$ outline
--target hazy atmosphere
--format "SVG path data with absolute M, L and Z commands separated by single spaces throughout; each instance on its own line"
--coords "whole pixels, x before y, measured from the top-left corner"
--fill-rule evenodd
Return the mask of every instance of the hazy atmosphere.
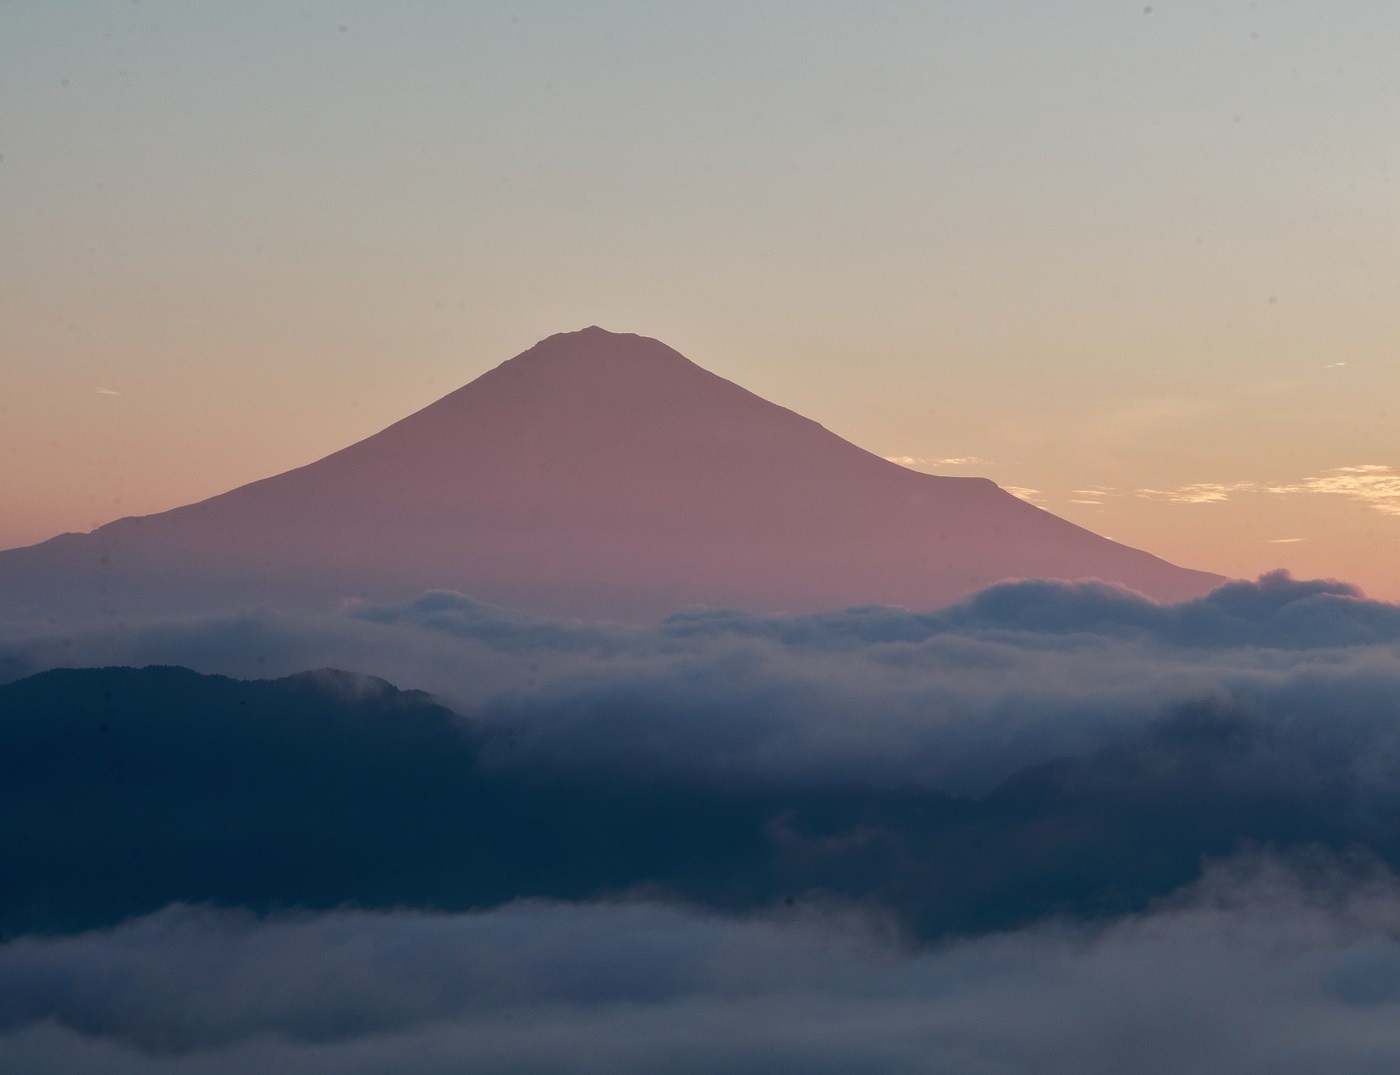
M 980 473 L 1091 529 L 1191 567 L 1247 578 L 1274 567 L 1352 580 L 1377 597 L 1400 598 L 1393 305 L 1400 289 L 1400 163 L 1392 133 L 1400 119 L 1400 10 L 1382 0 L 1202 0 L 1198 2 L 668 3 L 121 3 L 7 3 L 0 12 L 0 195 L 6 240 L 0 263 L 0 346 L 7 389 L 0 414 L 0 544 L 14 546 L 183 503 L 313 460 L 409 414 L 548 334 L 593 325 L 658 337 L 701 364 L 877 453 L 935 473 Z
M 232 1075 L 238 1073 L 829 1075 L 1388 1075 L 1400 1069 L 1400 609 L 1400 5 L 1382 0 L 932 0 L 928 2 L 0 2 L 0 1069 L 8 1075 Z

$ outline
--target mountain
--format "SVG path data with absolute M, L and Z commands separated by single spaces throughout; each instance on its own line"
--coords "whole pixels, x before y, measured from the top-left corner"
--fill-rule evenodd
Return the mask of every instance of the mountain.
M 1102 538 L 1017 498 L 983 478 L 929 476 L 897 466 L 701 368 L 655 339 L 592 328 L 553 336 L 391 427 L 316 462 L 187 506 L 0 554 L 0 615 L 129 615 L 152 611 L 194 611 L 262 604 L 291 608 L 324 607 L 348 596 L 390 600 L 437 588 L 458 590 L 485 600 L 553 615 L 643 621 L 695 604 L 793 612 L 876 602 L 922 608 L 944 605 L 998 580 L 1017 577 L 1098 578 L 1123 584 L 1162 601 L 1197 596 L 1222 581 Z

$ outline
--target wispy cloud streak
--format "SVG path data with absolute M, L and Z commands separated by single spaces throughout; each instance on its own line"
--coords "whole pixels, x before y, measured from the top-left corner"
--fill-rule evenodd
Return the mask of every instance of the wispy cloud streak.
M 1137 496 L 1148 499 L 1193 504 L 1218 503 L 1229 500 L 1234 493 L 1258 490 L 1259 486 L 1256 482 L 1244 481 L 1231 483 L 1197 483 L 1186 485 L 1170 490 L 1164 490 L 1148 488 L 1137 490 Z
M 888 461 L 907 467 L 924 466 L 984 466 L 992 465 L 990 461 L 978 457 L 968 456 L 937 458 L 926 458 L 901 455 L 883 457 Z
M 1305 478 L 1299 483 L 1269 486 L 1267 491 L 1278 494 L 1314 493 L 1340 496 L 1367 505 L 1384 514 L 1400 516 L 1400 468 L 1377 464 L 1337 467 L 1321 475 Z

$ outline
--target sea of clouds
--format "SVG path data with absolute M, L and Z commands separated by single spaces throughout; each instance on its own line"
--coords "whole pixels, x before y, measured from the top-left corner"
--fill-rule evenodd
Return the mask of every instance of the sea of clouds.
M 1108 1075 L 1202 1071 L 1265 1075 L 1391 1072 L 1400 1049 L 1400 885 L 1384 872 L 1293 869 L 1265 858 L 1214 868 L 1200 882 L 1149 911 L 1094 928 L 1062 921 L 917 949 L 900 945 L 875 920 L 797 910 L 784 917 L 726 918 L 646 903 L 520 903 L 477 915 L 345 912 L 257 919 L 243 912 L 177 907 L 104 931 L 59 938 L 25 938 L 0 947 L 0 1064 L 8 1072 L 211 1073 L 426 1073 L 670 1072 Z
M 1138 910 L 1087 919 L 1066 915 L 974 935 L 919 937 L 872 907 L 817 900 L 731 912 L 638 893 L 582 903 L 523 900 L 472 913 L 354 909 L 270 914 L 177 905 L 104 929 L 63 936 L 21 936 L 0 946 L 0 1069 L 18 1072 L 543 1072 L 566 1071 L 997 1073 L 1394 1071 L 1400 1058 L 1400 887 L 1391 871 L 1400 855 L 1400 606 L 1366 600 L 1348 586 L 1273 575 L 1169 607 L 1103 584 L 1005 583 L 936 613 L 865 607 L 797 617 L 697 609 L 648 628 L 550 622 L 441 592 L 398 605 L 353 604 L 315 617 L 259 611 L 196 619 L 96 624 L 80 631 L 33 622 L 0 626 L 0 679 L 13 680 L 48 668 L 164 664 L 245 678 L 272 678 L 323 666 L 349 669 L 429 692 L 469 721 L 491 771 L 748 787 L 916 789 L 1015 805 L 1052 782 L 1057 795 L 1151 819 L 1143 843 L 1232 811 L 1296 814 L 1289 847 L 1252 840 L 1201 862 L 1196 880 Z M 1056 806 L 1056 825 L 1081 816 Z
M 1294 581 L 1281 573 L 1227 585 L 1196 601 L 1164 606 L 1106 584 L 1033 581 L 997 585 L 952 608 L 928 613 L 876 606 L 800 616 L 759 616 L 737 611 L 701 610 L 674 615 L 651 629 L 556 623 L 485 605 L 457 593 L 433 593 L 402 605 L 357 605 L 316 617 L 255 610 L 221 617 L 98 625 L 80 631 L 37 624 L 0 625 L 0 682 L 50 668 L 164 664 L 244 678 L 271 678 L 326 666 L 366 673 L 433 695 L 480 725 L 507 733 L 512 753 L 531 764 L 821 783 L 855 781 L 893 787 L 909 784 L 967 795 L 983 794 L 1025 767 L 1124 741 L 1187 704 L 1213 704 L 1260 717 L 1270 729 L 1316 740 L 1329 752 L 1364 750 L 1385 772 L 1400 750 L 1400 606 L 1365 599 L 1343 583 Z

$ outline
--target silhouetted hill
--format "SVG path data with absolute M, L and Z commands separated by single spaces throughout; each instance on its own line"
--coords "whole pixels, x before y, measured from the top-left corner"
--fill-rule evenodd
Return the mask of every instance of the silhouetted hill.
M 958 799 L 919 787 L 885 790 L 843 784 L 778 786 L 630 772 L 551 769 L 418 695 L 369 678 L 326 671 L 255 683 L 153 667 L 50 671 L 0 688 L 0 935 L 89 928 L 180 901 L 272 908 L 380 907 L 471 908 L 532 896 L 566 899 L 639 891 L 728 910 L 762 907 L 814 896 L 884 907 L 918 936 L 1005 927 L 1054 913 L 1098 915 L 1133 909 L 1198 877 L 1203 859 L 1251 846 L 1364 847 L 1395 862 L 1398 839 L 1389 812 L 1363 800 L 1349 759 L 1312 757 L 1313 744 L 1219 706 L 1185 709 L 1118 747 L 1029 769 L 981 800 Z

